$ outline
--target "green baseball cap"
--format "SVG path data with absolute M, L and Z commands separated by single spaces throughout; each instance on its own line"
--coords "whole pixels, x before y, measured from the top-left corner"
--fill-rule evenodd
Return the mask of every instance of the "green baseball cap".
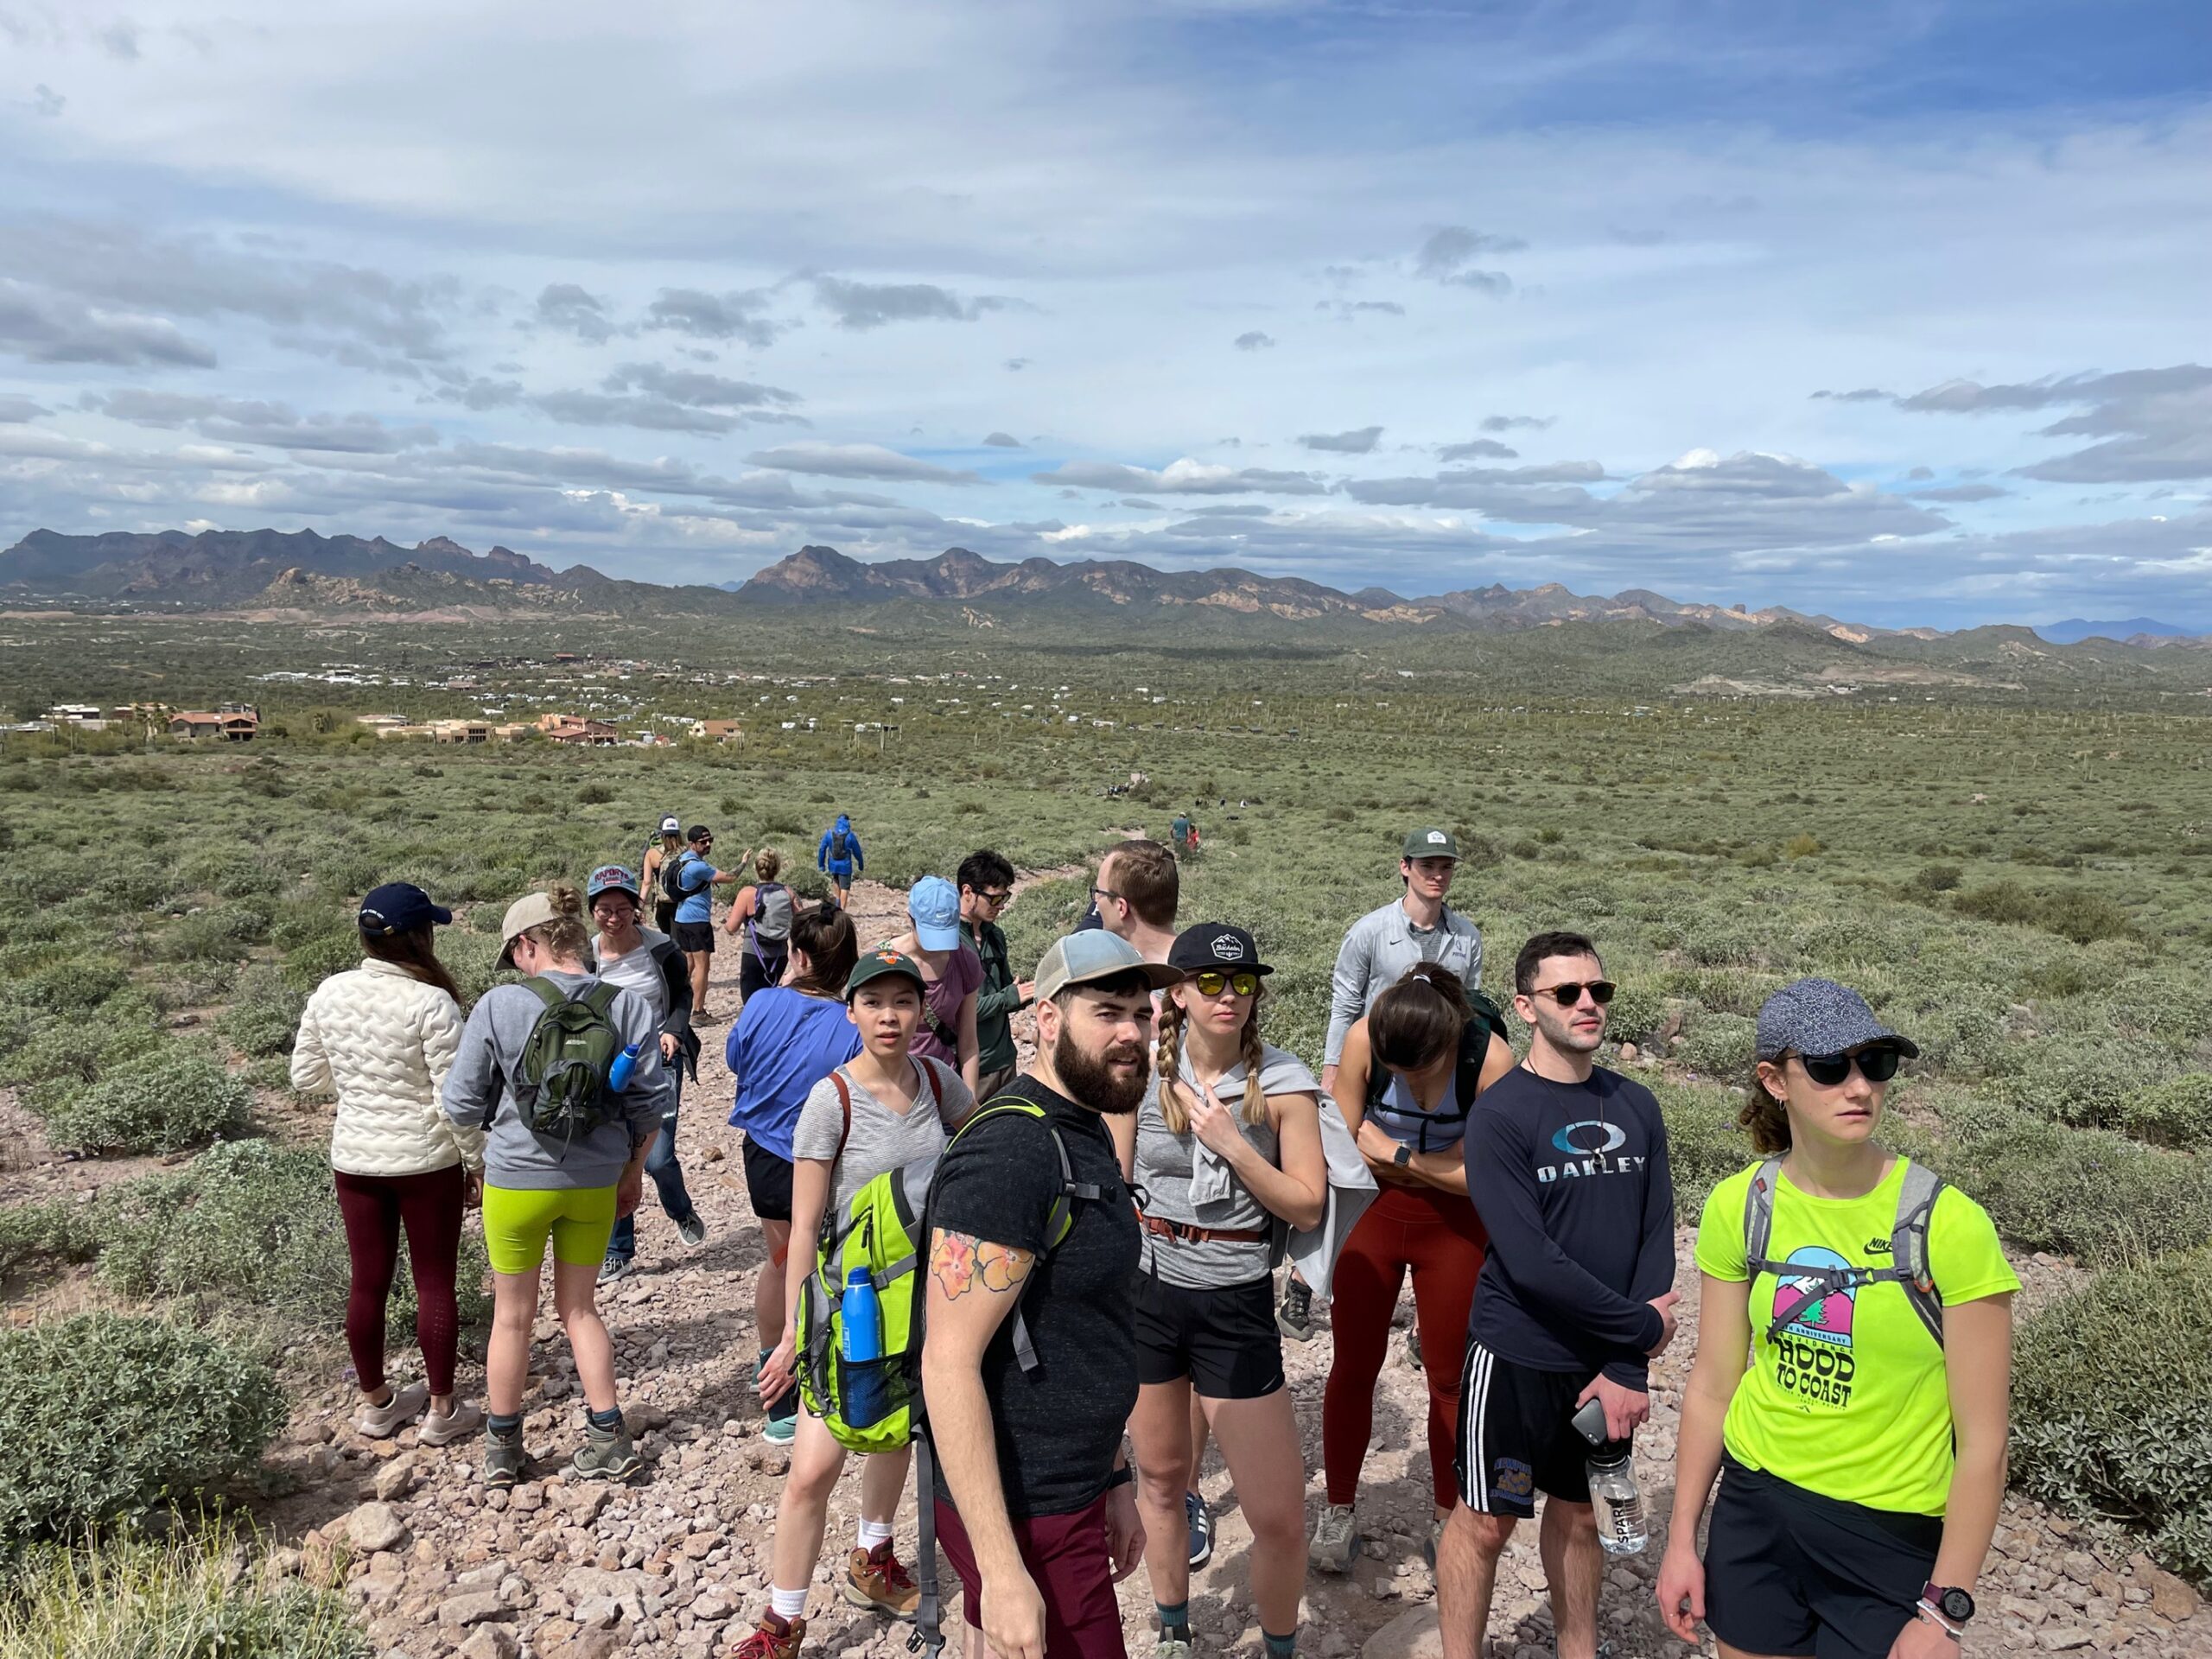
M 1459 861 L 1461 855 L 1456 839 L 1449 831 L 1440 827 L 1427 827 L 1413 830 L 1407 836 L 1402 846 L 1402 857 L 1410 860 L 1440 857 Z
M 849 978 L 844 993 L 849 1003 L 858 989 L 873 981 L 889 975 L 903 976 L 912 981 L 920 993 L 926 996 L 927 982 L 919 966 L 906 955 L 884 946 L 860 955 Z

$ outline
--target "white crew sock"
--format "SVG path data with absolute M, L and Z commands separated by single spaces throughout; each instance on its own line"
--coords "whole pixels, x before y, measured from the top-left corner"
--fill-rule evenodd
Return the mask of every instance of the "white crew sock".
M 872 1552 L 876 1546 L 889 1542 L 893 1535 L 893 1523 L 873 1522 L 864 1518 L 860 1521 L 858 1528 L 858 1544 L 862 1552 Z
M 804 1615 L 808 1592 L 805 1586 L 791 1590 L 771 1586 L 771 1610 L 778 1618 L 788 1622 Z

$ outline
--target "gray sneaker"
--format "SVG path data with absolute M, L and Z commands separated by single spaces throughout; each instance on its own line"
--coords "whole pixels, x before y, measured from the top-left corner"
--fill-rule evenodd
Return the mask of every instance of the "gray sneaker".
M 1309 1549 L 1309 1561 L 1316 1571 L 1338 1574 L 1348 1572 L 1357 1554 L 1360 1541 L 1351 1506 L 1325 1506 L 1316 1522 Z
M 607 1431 L 588 1422 L 585 1444 L 574 1453 L 569 1465 L 569 1472 L 576 1478 L 626 1481 L 643 1469 L 643 1461 L 635 1450 L 626 1429 Z
M 441 1415 L 434 1410 L 425 1414 L 418 1427 L 418 1440 L 424 1445 L 442 1446 L 464 1438 L 483 1426 L 486 1418 L 480 1408 L 468 1402 L 455 1402 L 449 1412 Z
M 696 1247 L 703 1243 L 707 1236 L 707 1229 L 702 1218 L 695 1211 L 677 1223 L 679 1235 L 686 1244 Z
M 1315 1334 L 1315 1326 L 1313 1316 L 1311 1287 L 1295 1276 L 1287 1279 L 1276 1311 L 1276 1323 L 1281 1333 L 1301 1344 L 1312 1341 Z
M 485 1435 L 483 1468 L 485 1484 L 487 1489 L 503 1490 L 511 1488 L 525 1475 L 530 1462 L 518 1430 L 510 1436 L 491 1432 Z
M 391 1399 L 380 1408 L 364 1402 L 353 1418 L 353 1427 L 364 1436 L 372 1439 L 387 1439 L 423 1411 L 429 1399 L 427 1386 L 420 1381 L 394 1390 Z
M 1186 1636 L 1171 1636 L 1163 1631 L 1156 1639 L 1152 1659 L 1191 1659 L 1192 1651 L 1192 1645 Z
M 633 1259 L 630 1257 L 617 1257 L 610 1255 L 604 1260 L 598 1274 L 596 1282 L 601 1286 L 617 1281 L 630 1274 L 633 1266 Z

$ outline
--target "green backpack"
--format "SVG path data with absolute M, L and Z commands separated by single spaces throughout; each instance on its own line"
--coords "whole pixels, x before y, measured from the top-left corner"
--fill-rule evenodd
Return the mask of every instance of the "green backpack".
M 825 1211 L 798 1323 L 798 1378 L 804 1402 L 847 1450 L 869 1453 L 899 1451 L 910 1442 L 912 1406 L 918 1394 L 920 1321 L 917 1305 L 924 1236 L 920 1228 L 936 1162 L 933 1157 L 880 1173 L 863 1185 L 842 1209 Z M 871 1422 L 855 1425 L 847 1415 L 847 1363 L 842 1356 L 842 1297 L 852 1271 L 865 1268 L 876 1292 L 882 1327 L 880 1369 L 885 1409 Z M 837 1155 L 841 1158 L 851 1128 L 851 1095 L 842 1067 L 830 1075 L 844 1115 Z M 935 1061 L 912 1056 L 929 1090 L 928 1110 L 939 1111 L 944 1086 Z
M 625 1043 L 610 1014 L 620 987 L 597 980 L 573 995 L 546 978 L 534 976 L 520 982 L 545 1004 L 524 1046 L 512 1089 L 524 1122 L 537 1134 L 569 1140 L 588 1135 L 617 1117 L 608 1071 Z

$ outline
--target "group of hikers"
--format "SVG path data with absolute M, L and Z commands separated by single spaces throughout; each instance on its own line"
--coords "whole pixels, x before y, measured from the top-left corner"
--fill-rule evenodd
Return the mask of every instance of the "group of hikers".
M 846 1602 L 938 1630 L 938 1551 L 959 1579 L 970 1659 L 1092 1659 L 1126 1652 L 1115 1586 L 1144 1563 L 1156 1616 L 1155 1659 L 1190 1659 L 1190 1576 L 1212 1557 L 1216 1522 L 1198 1475 L 1215 1444 L 1251 1538 L 1245 1570 L 1268 1659 L 1295 1653 L 1308 1571 L 1346 1575 L 1363 1551 L 1357 1503 L 1396 1303 L 1410 1277 L 1433 1510 L 1427 1544 L 1447 1659 L 1481 1654 L 1499 1560 L 1518 1521 L 1535 1519 L 1559 1655 L 1594 1659 L 1608 1558 L 1645 1547 L 1632 1439 L 1651 1410 L 1648 1367 L 1677 1337 L 1674 1202 L 1663 1116 L 1649 1089 L 1598 1063 L 1616 989 L 1592 938 L 1547 930 L 1520 945 L 1508 978 L 1526 1050 L 1483 990 L 1483 935 L 1449 900 L 1460 850 L 1450 830 L 1416 829 L 1402 848 L 1402 895 L 1351 924 L 1336 958 L 1321 1072 L 1260 1035 L 1274 969 L 1252 931 L 1228 921 L 1181 925 L 1176 853 L 1148 839 L 1119 842 L 1097 867 L 1090 918 L 1017 980 L 1000 925 L 1016 872 L 990 850 L 912 885 L 906 931 L 864 948 L 842 900 L 860 848 L 843 817 L 818 852 L 849 864 L 830 901 L 797 904 L 772 849 L 716 870 L 709 831 L 668 818 L 643 870 L 610 864 L 508 907 L 499 962 L 517 972 L 467 1010 L 433 944 L 451 913 L 410 885 L 379 887 L 360 906 L 361 968 L 327 979 L 308 1001 L 292 1059 L 295 1086 L 335 1093 L 332 1160 L 354 1273 L 346 1325 L 364 1433 L 446 1444 L 482 1428 L 488 1486 L 528 1478 L 521 1411 L 545 1253 L 586 1413 L 572 1475 L 626 1480 L 639 1472 L 595 1291 L 632 1261 L 644 1176 L 686 1245 L 705 1239 L 676 1154 L 682 1088 L 696 1079 L 715 887 L 742 884 L 721 925 L 746 941 L 745 997 L 726 1041 L 746 1184 L 766 1249 L 753 1291 L 764 1434 L 793 1448 L 775 1522 L 767 1605 L 732 1649 L 739 1659 L 795 1659 L 836 1484 L 849 1453 L 861 1455 L 861 1517 L 839 1587 Z M 1755 1159 L 1712 1191 L 1697 1230 L 1698 1346 L 1681 1407 L 1658 1602 L 1685 1642 L 1705 1623 L 1726 1655 L 1929 1659 L 1956 1650 L 2004 1493 L 2012 1273 L 1980 1206 L 1878 1140 L 1887 1083 L 1919 1051 L 1843 984 L 1803 978 L 1765 1000 L 1741 1118 Z M 496 1292 L 482 1410 L 456 1397 L 454 1274 L 462 1210 L 480 1206 Z M 1325 1502 L 1306 1527 L 1306 1468 L 1281 1345 L 1315 1338 L 1320 1304 L 1334 1341 L 1321 1410 Z M 416 1287 L 423 1379 L 398 1388 L 385 1374 L 385 1311 L 404 1229 Z M 912 1567 L 893 1552 L 893 1519 L 917 1461 L 922 1545 Z M 1020 1067 L 1012 1016 L 1033 1007 L 1035 1058 Z

